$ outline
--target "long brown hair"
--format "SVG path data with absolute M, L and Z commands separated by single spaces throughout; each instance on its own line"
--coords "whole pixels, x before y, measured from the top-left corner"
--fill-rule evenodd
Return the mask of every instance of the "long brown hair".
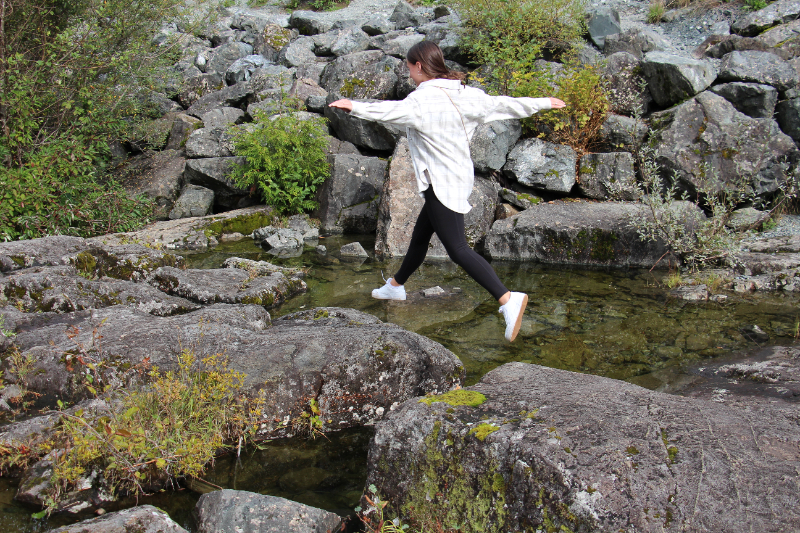
M 421 41 L 410 48 L 407 54 L 407 61 L 412 64 L 420 63 L 422 71 L 429 77 L 433 79 L 450 79 L 463 81 L 465 74 L 448 69 L 445 63 L 443 54 L 439 46 L 435 43 L 431 41 Z

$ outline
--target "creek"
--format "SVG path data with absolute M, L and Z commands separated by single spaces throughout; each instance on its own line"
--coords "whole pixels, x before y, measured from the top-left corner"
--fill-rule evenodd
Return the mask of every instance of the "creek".
M 360 241 L 366 250 L 374 249 L 374 235 L 346 235 L 320 239 L 330 252 L 322 256 L 309 246 L 301 256 L 278 258 L 258 248 L 250 239 L 224 244 L 204 253 L 184 253 L 189 268 L 218 268 L 227 257 L 236 256 L 307 269 L 307 292 L 270 311 L 273 318 L 320 305 L 355 308 L 435 340 L 454 352 L 467 368 L 467 385 L 476 383 L 485 373 L 507 362 L 520 361 L 625 380 L 652 389 L 671 391 L 687 378 L 686 367 L 756 346 L 741 330 L 755 324 L 770 336 L 769 344 L 792 344 L 798 336 L 800 295 L 777 293 L 730 293 L 724 302 L 689 302 L 669 298 L 661 282 L 668 272 L 636 269 L 599 270 L 521 263 L 493 262 L 493 267 L 509 289 L 528 292 L 530 300 L 518 338 L 512 345 L 504 341 L 502 317 L 497 312 L 498 304 L 460 269 L 446 261 L 426 262 L 405 286 L 409 293 L 441 285 L 450 295 L 442 297 L 412 298 L 405 302 L 378 301 L 370 298 L 370 291 L 382 284 L 381 273 L 390 276 L 399 266 L 401 260 L 354 260 L 340 257 L 337 250 L 346 243 Z M 332 433 L 326 438 L 277 440 L 243 452 L 239 459 L 233 455 L 220 458 L 204 479 L 221 486 L 280 496 L 347 515 L 357 504 L 366 478 L 366 453 L 372 429 L 364 428 Z M 0 531 L 12 533 L 40 532 L 77 519 L 55 516 L 45 521 L 31 519 L 32 510 L 13 501 L 16 490 L 14 480 L 0 478 Z M 139 499 L 164 509 L 185 528 L 191 528 L 190 513 L 199 495 L 184 489 Z

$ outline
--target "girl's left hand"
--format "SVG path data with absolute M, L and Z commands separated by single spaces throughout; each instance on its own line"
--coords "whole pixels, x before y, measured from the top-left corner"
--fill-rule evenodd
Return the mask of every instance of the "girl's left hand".
M 348 112 L 352 111 L 353 107 L 352 102 L 347 99 L 340 99 L 329 104 L 329 107 L 341 109 Z
M 550 97 L 550 101 L 551 105 L 551 109 L 560 109 L 565 107 L 567 105 L 562 100 Z

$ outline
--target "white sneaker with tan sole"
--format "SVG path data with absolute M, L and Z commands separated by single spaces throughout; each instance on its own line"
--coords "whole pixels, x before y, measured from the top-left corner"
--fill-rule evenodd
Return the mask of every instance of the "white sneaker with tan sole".
M 506 324 L 505 335 L 506 340 L 510 342 L 515 339 L 519 332 L 523 315 L 528 302 L 528 297 L 526 293 L 511 292 L 508 302 L 499 308 L 499 312 L 503 315 Z

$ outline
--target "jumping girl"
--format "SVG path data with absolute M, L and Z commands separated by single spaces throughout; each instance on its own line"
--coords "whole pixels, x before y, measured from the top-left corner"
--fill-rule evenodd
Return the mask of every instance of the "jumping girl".
M 468 246 L 464 233 L 464 216 L 471 208 L 468 199 L 473 187 L 474 169 L 470 154 L 470 140 L 479 124 L 500 120 L 525 118 L 543 110 L 562 108 L 566 104 L 556 98 L 515 98 L 503 96 L 489 96 L 479 89 L 462 84 L 463 74 L 449 70 L 439 47 L 431 41 L 422 41 L 411 48 L 406 56 L 411 79 L 419 86 L 404 100 L 369 103 L 340 99 L 329 105 L 349 112 L 355 117 L 405 127 L 419 191 L 425 202 L 414 228 L 407 253 L 398 272 L 382 287 L 372 291 L 372 297 L 380 299 L 406 300 L 404 284 L 423 262 L 432 236 L 435 232 L 444 246 L 449 257 L 498 300 L 501 305 L 499 311 L 506 321 L 505 338 L 511 342 L 517 337 L 528 298 L 525 293 L 511 292 L 505 287 L 487 261 Z

